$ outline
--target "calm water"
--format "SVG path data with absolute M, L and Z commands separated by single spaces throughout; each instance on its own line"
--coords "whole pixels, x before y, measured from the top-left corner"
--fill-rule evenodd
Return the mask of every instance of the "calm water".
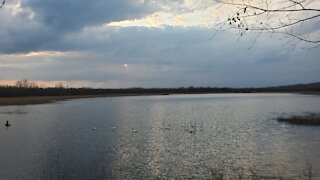
M 204 179 L 210 177 L 210 170 L 223 167 L 237 169 L 241 168 L 245 172 L 252 170 L 266 176 L 280 175 L 290 177 L 301 175 L 306 168 L 308 163 L 312 164 L 313 175 L 320 178 L 320 127 L 295 126 L 278 123 L 274 118 L 284 113 L 288 115 L 309 112 L 320 112 L 320 96 L 310 95 L 284 94 L 221 94 L 217 95 L 180 95 L 137 97 L 123 97 L 83 99 L 40 105 L 12 106 L 0 106 L 0 179 L 112 179 L 171 178 L 195 178 Z M 8 129 L 4 125 L 7 119 L 13 125 Z

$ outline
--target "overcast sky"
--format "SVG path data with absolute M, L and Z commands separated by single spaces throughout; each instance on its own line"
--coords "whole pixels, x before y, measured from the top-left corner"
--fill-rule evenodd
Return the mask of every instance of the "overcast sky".
M 97 0 L 93 1 L 75 0 L 7 0 L 6 4 L 0 10 L 0 84 L 9 84 L 19 79 L 27 78 L 43 85 L 53 85 L 61 81 L 69 86 L 80 87 L 86 86 L 100 88 L 151 87 L 209 86 L 214 87 L 255 87 L 301 83 L 307 83 L 320 81 L 320 48 L 311 48 L 306 44 L 299 45 L 293 50 L 289 39 L 280 35 L 263 34 L 255 41 L 257 34 L 251 33 L 241 36 L 234 32 L 230 31 L 219 32 L 214 36 L 217 27 L 213 26 L 221 19 L 235 12 L 232 8 L 217 8 L 217 4 L 210 0 L 197 1 L 193 0 Z M 320 23 L 313 26 L 304 25 L 309 30 L 303 33 L 311 33 L 319 37 Z

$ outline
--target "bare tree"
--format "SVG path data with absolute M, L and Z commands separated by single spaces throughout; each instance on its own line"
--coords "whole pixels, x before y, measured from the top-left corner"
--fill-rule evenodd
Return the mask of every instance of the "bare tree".
M 2 0 L 2 2 L 0 1 L 1 2 L 0 7 L 1 8 L 5 5 L 5 1 L 7 0 Z
M 35 82 L 31 81 L 30 83 L 29 81 L 28 87 L 31 88 L 38 88 L 39 87 Z
M 16 81 L 15 86 L 19 88 L 38 88 L 38 85 L 34 82 L 30 81 L 27 79 L 24 79 Z
M 320 47 L 320 36 L 319 32 L 320 28 L 320 0 L 215 0 L 218 4 L 218 8 L 227 8 L 227 12 L 232 12 L 223 20 L 216 24 L 218 31 L 234 30 L 242 36 L 249 32 L 252 33 L 257 33 L 257 39 L 262 33 L 279 34 L 283 34 L 289 42 L 296 46 L 299 43 L 304 43 L 311 47 Z
M 28 79 L 24 79 L 16 81 L 15 86 L 20 88 L 24 87 L 28 87 L 29 82 Z
M 62 82 L 58 82 L 55 86 L 55 88 L 64 89 L 65 87 L 65 86 Z

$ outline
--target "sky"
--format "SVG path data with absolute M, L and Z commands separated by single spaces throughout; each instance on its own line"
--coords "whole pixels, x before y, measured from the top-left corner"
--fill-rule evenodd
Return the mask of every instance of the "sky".
M 217 2 L 210 0 L 99 0 L 92 1 L 76 0 L 7 0 L 5 5 L 0 10 L 0 85 L 13 85 L 15 81 L 26 78 L 33 81 L 42 86 L 54 86 L 60 82 L 70 87 L 115 88 L 143 87 L 148 88 L 154 87 L 158 88 L 199 86 L 206 87 L 261 87 L 316 82 L 320 82 L 320 48 L 304 43 L 299 43 L 296 47 L 293 39 L 279 34 L 259 34 L 250 32 L 241 37 L 238 32 L 226 29 L 219 30 L 218 24 L 234 14 L 237 7 L 221 6 Z M 305 22 L 304 26 L 298 26 L 299 33 L 309 36 L 320 37 L 320 22 Z M 311 6 L 320 8 L 320 2 L 315 1 Z M 282 15 L 278 15 L 272 19 L 280 19 Z

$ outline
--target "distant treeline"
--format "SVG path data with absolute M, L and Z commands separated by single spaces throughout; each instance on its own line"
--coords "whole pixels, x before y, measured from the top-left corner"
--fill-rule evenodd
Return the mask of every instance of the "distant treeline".
M 319 83 L 303 84 L 292 85 L 286 86 L 270 87 L 260 88 L 223 88 L 201 87 L 193 87 L 183 88 L 185 87 L 177 88 L 138 88 L 116 89 L 103 89 L 81 88 L 66 88 L 62 86 L 58 87 L 50 88 L 41 88 L 37 86 L 28 87 L 18 86 L 4 86 L 0 87 L 0 97 L 11 97 L 34 96 L 58 96 L 81 95 L 109 95 L 116 94 L 114 95 L 129 94 L 184 94 L 207 93 L 249 93 L 272 92 L 290 92 L 313 93 L 320 93 L 320 81 Z

